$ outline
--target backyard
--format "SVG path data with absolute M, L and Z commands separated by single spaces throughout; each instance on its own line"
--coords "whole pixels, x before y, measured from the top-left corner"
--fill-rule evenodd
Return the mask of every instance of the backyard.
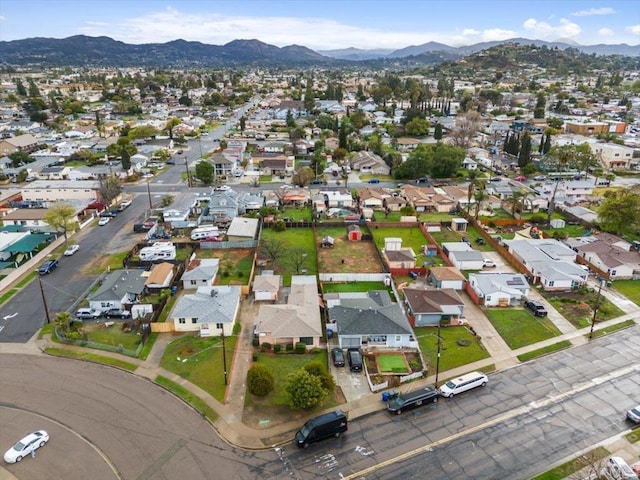
M 225 387 L 223 352 L 226 356 L 227 370 L 231 372 L 231 364 L 237 339 L 236 335 L 225 337 L 223 350 L 223 340 L 219 337 L 202 338 L 191 334 L 173 336 L 175 337 L 167 346 L 161 361 L 161 366 L 205 390 L 220 402 L 224 401 L 226 385 Z
M 536 317 L 524 309 L 515 308 L 513 309 L 487 309 L 485 312 L 488 318 L 509 347 L 514 350 L 535 343 L 560 335 L 560 332 L 547 317 Z
M 307 274 L 305 275 L 316 275 L 318 271 L 316 249 L 313 230 L 309 228 L 290 228 L 282 232 L 278 232 L 270 228 L 265 228 L 262 232 L 262 240 L 266 241 L 281 240 L 284 245 L 280 258 L 270 267 L 274 269 L 276 274 L 283 274 L 283 281 L 284 285 L 291 285 L 291 275 Z
M 375 225 L 370 225 L 370 229 L 375 241 L 376 246 L 381 251 L 384 247 L 384 239 L 390 237 L 402 239 L 402 248 L 412 248 L 418 259 L 427 258 L 423 255 L 421 255 L 422 250 L 422 246 L 428 243 L 427 239 L 425 238 L 420 229 L 414 226 L 410 227 L 404 227 L 400 228 L 394 227 L 387 227 Z M 416 259 L 416 265 L 421 265 L 420 261 Z
M 640 280 L 615 280 L 612 285 L 612 288 L 640 306 Z
M 376 282 L 373 281 L 369 282 L 353 282 L 331 283 L 322 283 L 323 294 L 331 293 L 354 292 L 366 292 L 374 290 L 390 290 L 390 287 L 386 287 L 383 282 Z
M 482 344 L 480 338 L 473 335 L 465 326 L 450 326 L 440 328 L 440 371 L 442 372 L 484 359 L 490 356 Z M 434 327 L 415 327 L 414 332 L 417 338 L 424 359 L 428 366 L 428 375 L 435 375 L 437 359 L 438 329 Z
M 280 218 L 286 218 L 295 221 L 300 221 L 304 220 L 309 221 L 312 219 L 312 215 L 311 208 L 307 206 L 308 207 L 285 207 L 281 213 Z
M 330 272 L 343 273 L 347 272 L 370 273 L 381 272 L 383 269 L 379 259 L 375 244 L 371 241 L 361 241 L 357 242 L 348 240 L 346 227 L 322 227 L 317 230 L 317 242 L 330 235 L 334 240 L 334 247 L 318 248 L 317 252 L 318 258 L 318 269 L 323 272 Z
M 466 237 L 472 244 L 473 249 L 481 251 L 494 251 L 493 247 L 487 243 L 479 245 L 474 241 L 481 236 L 475 227 L 469 224 L 466 231 L 462 232 L 456 232 L 449 229 L 445 229 L 439 232 L 430 232 L 431 235 L 436 242 L 440 245 L 445 242 L 460 242 L 463 237 Z
M 218 258 L 220 262 L 219 265 L 219 272 L 216 278 L 216 284 L 221 285 L 245 285 L 249 282 L 249 278 L 253 264 L 255 250 L 251 249 L 199 249 L 197 252 L 197 258 Z

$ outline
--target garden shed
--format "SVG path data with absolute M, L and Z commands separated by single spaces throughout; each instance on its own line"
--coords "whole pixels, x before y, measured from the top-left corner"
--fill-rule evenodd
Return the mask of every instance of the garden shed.
M 565 220 L 561 219 L 552 219 L 550 222 L 550 224 L 552 228 L 564 228 L 565 226 Z

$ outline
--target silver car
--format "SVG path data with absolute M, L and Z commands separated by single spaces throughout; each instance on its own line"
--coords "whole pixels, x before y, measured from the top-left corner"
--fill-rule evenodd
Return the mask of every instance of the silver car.
M 637 406 L 629 410 L 626 414 L 626 418 L 636 424 L 640 424 L 640 405 Z

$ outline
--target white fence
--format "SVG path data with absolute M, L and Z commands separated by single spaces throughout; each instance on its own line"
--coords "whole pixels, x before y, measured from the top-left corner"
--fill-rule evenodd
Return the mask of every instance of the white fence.
M 422 378 L 423 376 L 423 372 L 416 372 L 405 376 L 401 376 L 400 379 L 400 383 L 404 383 L 415 379 Z
M 319 273 L 319 280 L 325 282 L 370 282 L 375 281 L 384 282 L 386 278 L 391 279 L 391 275 L 387 273 Z

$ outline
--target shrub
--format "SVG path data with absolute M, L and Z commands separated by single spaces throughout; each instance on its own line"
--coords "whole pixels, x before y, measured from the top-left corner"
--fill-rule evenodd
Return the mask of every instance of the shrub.
M 287 383 L 286 390 L 289 396 L 289 402 L 292 408 L 310 408 L 322 402 L 328 392 L 323 388 L 321 379 L 309 373 L 304 369 L 300 369 L 295 373 L 291 374 L 287 379 Z
M 254 347 L 258 347 L 259 345 L 259 338 L 255 337 L 252 340 L 252 346 Z
M 335 388 L 335 383 L 333 378 L 328 372 L 326 368 L 321 363 L 317 362 L 312 362 L 307 364 L 303 367 L 307 372 L 319 378 L 322 384 L 323 388 L 329 392 L 333 391 Z
M 275 344 L 273 347 L 274 354 L 275 353 L 280 353 L 282 346 L 279 344 Z
M 261 397 L 268 395 L 274 388 L 275 383 L 273 375 L 269 369 L 263 365 L 259 364 L 255 364 L 250 367 L 247 373 L 247 388 L 251 394 Z
M 239 335 L 240 331 L 241 333 L 242 325 L 239 323 L 235 323 L 233 329 L 233 335 Z
M 460 346 L 463 347 L 469 346 L 471 343 L 471 341 L 467 339 L 461 339 L 458 339 L 456 343 Z
M 292 343 L 288 343 L 285 345 L 285 349 L 287 352 L 292 351 L 293 351 L 293 345 Z
M 261 346 L 261 351 L 265 352 L 270 351 L 272 347 L 270 343 L 266 342 L 263 342 Z
M 298 354 L 304 354 L 306 351 L 306 344 L 301 342 L 297 342 L 295 346 L 295 352 Z
M 280 219 L 275 222 L 274 221 L 273 227 L 272 227 L 275 232 L 282 232 L 286 230 L 286 225 L 284 221 Z
M 253 362 L 257 362 L 258 360 L 258 355 L 255 353 L 253 353 L 252 356 L 252 360 Z

